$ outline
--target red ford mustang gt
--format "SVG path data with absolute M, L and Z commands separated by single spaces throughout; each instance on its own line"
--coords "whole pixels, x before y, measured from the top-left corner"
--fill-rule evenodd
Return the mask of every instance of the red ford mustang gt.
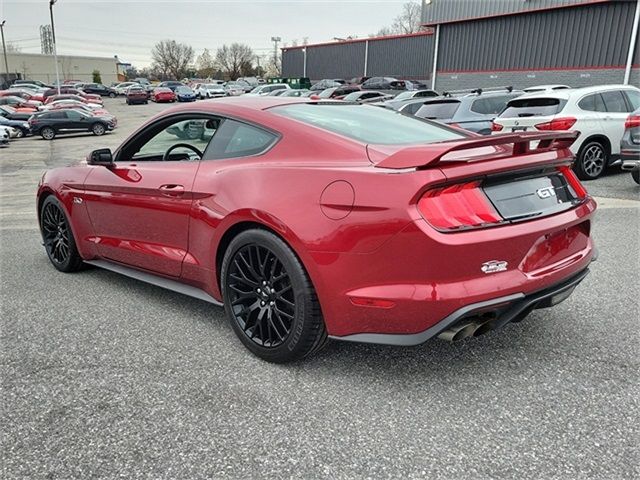
M 264 359 L 275 362 L 295 361 L 319 349 L 327 338 L 398 345 L 417 345 L 436 335 L 451 340 L 474 336 L 522 319 L 534 309 L 553 306 L 566 298 L 586 275 L 595 251 L 589 232 L 596 204 L 572 173 L 570 146 L 576 135 L 570 132 L 517 133 L 483 137 L 378 107 L 337 102 L 271 97 L 242 97 L 175 107 L 151 119 L 113 152 L 107 149 L 93 151 L 82 164 L 48 171 L 42 176 L 37 195 L 39 221 L 47 255 L 58 271 L 71 272 L 89 263 L 224 306 L 232 327 L 247 348 Z

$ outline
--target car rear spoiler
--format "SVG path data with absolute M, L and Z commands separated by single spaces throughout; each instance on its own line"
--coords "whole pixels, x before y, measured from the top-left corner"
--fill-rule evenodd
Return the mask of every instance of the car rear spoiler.
M 413 146 L 397 151 L 375 165 L 379 168 L 396 169 L 426 167 L 440 162 L 444 156 L 452 152 L 490 146 L 496 146 L 513 145 L 513 155 L 520 155 L 570 147 L 580 133 L 574 131 L 570 132 L 554 132 L 501 134 L 482 137 L 473 137 L 461 140 L 442 142 L 418 146 Z M 539 142 L 535 149 L 531 149 L 529 144 L 533 141 Z

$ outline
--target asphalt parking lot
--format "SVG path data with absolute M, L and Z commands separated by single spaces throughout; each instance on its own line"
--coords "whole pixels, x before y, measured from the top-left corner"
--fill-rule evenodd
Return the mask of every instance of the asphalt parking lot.
M 0 230 L 2 414 L 2 478 L 510 478 L 633 478 L 639 476 L 639 318 L 640 190 L 627 174 L 614 172 L 586 186 L 601 206 L 592 230 L 601 255 L 572 297 L 554 309 L 536 311 L 526 321 L 457 345 L 435 340 L 414 348 L 397 348 L 334 342 L 305 363 L 281 366 L 265 363 L 250 355 L 228 327 L 221 308 L 94 268 L 65 276 L 50 266 L 40 242 L 34 205 L 36 185 L 44 169 L 80 160 L 93 148 L 115 147 L 137 126 L 166 105 L 125 106 L 123 99 L 105 99 L 105 106 L 118 117 L 118 129 L 104 136 L 80 135 L 60 137 L 50 143 L 39 138 L 19 139 L 0 152 Z

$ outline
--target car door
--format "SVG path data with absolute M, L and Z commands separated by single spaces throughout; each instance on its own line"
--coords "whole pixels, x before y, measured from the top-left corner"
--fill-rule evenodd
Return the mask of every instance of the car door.
M 59 110 L 57 111 L 52 111 L 46 114 L 45 118 L 47 123 L 52 127 L 58 132 L 64 133 L 69 131 L 69 121 L 66 110 Z
M 90 123 L 87 116 L 75 110 L 70 109 L 65 111 L 66 116 L 67 118 L 66 129 L 70 131 L 86 131 L 90 128 Z
M 179 114 L 171 117 L 159 119 L 135 135 L 114 154 L 114 165 L 109 167 L 95 165 L 85 181 L 86 205 L 94 230 L 94 241 L 101 256 L 110 260 L 173 277 L 180 277 L 183 261 L 187 255 L 189 232 L 189 215 L 194 196 L 193 184 L 200 164 L 200 157 L 215 132 L 218 122 L 216 118 L 206 114 Z
M 258 126 L 230 119 L 223 119 L 214 136 L 204 153 L 200 169 L 194 183 L 193 190 L 200 193 L 193 203 L 189 239 L 189 252 L 193 259 L 191 266 L 209 278 L 210 271 L 215 267 L 215 257 L 212 258 L 212 248 L 216 234 L 215 229 L 225 212 L 238 206 L 235 201 L 236 191 L 243 191 L 235 186 L 239 171 L 250 168 L 255 168 L 255 163 L 262 155 L 267 153 L 279 138 L 279 134 Z
M 620 151 L 620 143 L 624 134 L 624 124 L 631 110 L 621 90 L 601 91 L 601 95 L 607 111 L 602 118 L 601 124 L 606 135 L 610 142 L 612 155 L 619 155 Z

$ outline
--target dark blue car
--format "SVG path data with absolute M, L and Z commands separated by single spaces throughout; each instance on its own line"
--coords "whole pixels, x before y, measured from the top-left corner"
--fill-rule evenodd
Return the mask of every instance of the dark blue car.
M 16 120 L 12 120 L 4 117 L 5 116 L 0 115 L 0 126 L 3 126 L 15 128 L 17 131 L 17 138 L 24 137 L 30 133 L 30 127 L 27 121 Z
M 180 102 L 188 102 L 196 100 L 196 95 L 194 91 L 190 87 L 186 86 L 180 86 L 175 89 L 176 98 Z

